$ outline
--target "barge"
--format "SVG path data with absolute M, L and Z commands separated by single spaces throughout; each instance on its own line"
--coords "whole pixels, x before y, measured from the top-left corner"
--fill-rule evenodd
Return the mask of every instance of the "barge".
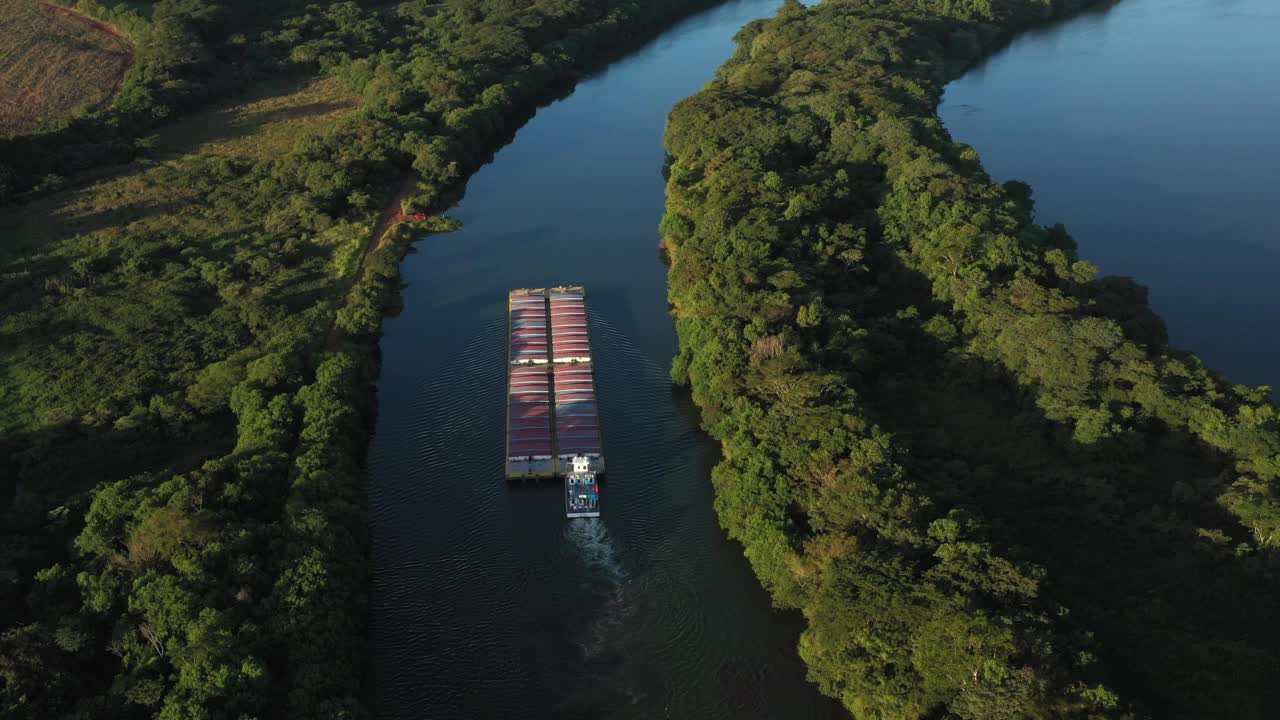
M 554 383 L 554 405 L 558 463 L 566 469 L 574 457 L 581 456 L 588 459 L 591 472 L 603 475 L 605 471 L 601 432 L 598 414 L 585 302 L 585 290 L 581 287 L 556 287 L 549 291 L 549 312 L 551 327 L 551 343 Z
M 584 287 L 574 286 L 561 287 L 513 290 L 509 295 L 508 425 L 506 475 L 509 480 L 565 477 L 566 516 L 570 517 L 599 517 L 599 479 L 606 472 L 595 387 Z
M 548 332 L 546 320 L 546 293 L 541 290 L 516 290 L 509 294 L 509 343 L 507 421 L 507 451 L 506 474 L 509 479 L 551 478 L 556 476 L 556 461 L 554 452 L 548 346 Z

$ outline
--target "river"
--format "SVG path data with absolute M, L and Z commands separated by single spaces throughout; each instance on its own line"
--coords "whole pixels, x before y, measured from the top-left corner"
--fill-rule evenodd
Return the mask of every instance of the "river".
M 424 240 L 404 262 L 404 311 L 385 322 L 379 417 L 369 459 L 370 528 L 373 546 L 371 702 L 379 718 L 812 718 L 840 717 L 840 708 L 807 683 L 796 650 L 800 619 L 774 611 L 736 545 L 716 525 L 708 476 L 717 448 L 697 430 L 697 414 L 686 393 L 672 387 L 667 370 L 676 348 L 656 230 L 664 206 L 662 129 L 672 105 L 699 89 L 733 50 L 732 36 L 745 22 L 773 13 L 779 0 L 738 0 L 687 19 L 644 48 L 579 84 L 571 96 L 542 109 L 468 184 L 465 200 L 450 212 L 465 223 L 464 230 Z M 601 492 L 605 516 L 599 521 L 566 521 L 559 486 L 511 487 L 503 480 L 506 296 L 510 288 L 572 283 L 587 286 L 609 477 Z
M 1280 181 L 1280 82 L 1276 81 L 1280 63 L 1280 4 L 1272 0 L 1123 0 L 1114 6 L 1020 38 L 948 87 L 939 113 L 954 137 L 973 146 L 995 180 L 1021 179 L 1034 187 L 1039 223 L 1064 223 L 1080 245 L 1080 254 L 1107 274 L 1132 276 L 1150 289 L 1152 306 L 1165 320 L 1173 344 L 1196 353 L 1206 365 L 1241 383 L 1280 386 L 1280 204 L 1273 195 Z
M 666 374 L 676 347 L 655 231 L 663 206 L 661 129 L 673 104 L 696 91 L 733 52 L 732 35 L 747 21 L 772 14 L 780 0 L 736 0 L 682 22 L 645 47 L 579 84 L 570 96 L 541 110 L 468 184 L 466 199 L 451 213 L 465 222 L 464 230 L 423 241 L 403 265 L 405 310 L 385 323 L 379 419 L 370 454 L 369 488 L 374 570 L 371 634 L 372 704 L 379 718 L 825 718 L 844 714 L 807 682 L 795 649 L 800 619 L 774 611 L 741 555 L 716 524 L 708 478 L 717 450 L 697 429 L 696 410 Z M 1125 0 L 1116 5 L 1025 36 L 949 86 L 940 113 L 954 136 L 977 147 L 994 178 L 1027 180 L 1035 188 L 1040 223 L 1066 222 L 1085 256 L 1107 273 L 1130 275 L 1147 285 L 1174 341 L 1237 381 L 1276 385 L 1280 347 L 1280 294 L 1272 290 L 1280 263 L 1272 189 L 1280 184 L 1274 129 L 1280 122 L 1280 84 L 1271 82 L 1280 54 L 1271 32 L 1280 24 L 1280 6 L 1268 0 Z M 503 476 L 506 292 L 513 287 L 574 283 L 588 287 L 606 453 L 611 471 L 600 521 L 565 521 L 558 486 L 508 487 Z

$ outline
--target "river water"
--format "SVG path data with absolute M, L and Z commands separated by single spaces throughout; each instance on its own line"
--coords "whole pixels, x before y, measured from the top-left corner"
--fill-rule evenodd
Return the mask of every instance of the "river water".
M 1022 37 L 947 88 L 940 114 L 954 137 L 975 147 L 995 180 L 1021 179 L 1034 187 L 1039 223 L 1064 223 L 1080 245 L 1080 254 L 1109 274 L 1131 276 L 1150 288 L 1152 306 L 1165 319 L 1174 345 L 1194 352 L 1209 366 L 1237 382 L 1280 386 L 1280 203 L 1274 195 L 1280 183 L 1280 4 L 1273 0 L 1123 0 L 1116 5 Z
M 707 474 L 717 458 L 685 393 L 672 388 L 666 371 L 676 348 L 655 232 L 663 204 L 661 133 L 671 106 L 698 89 L 733 51 L 732 36 L 747 21 L 772 14 L 780 0 L 737 0 L 684 21 L 644 48 L 578 85 L 571 96 L 545 108 L 468 185 L 466 198 L 453 212 L 466 228 L 422 242 L 403 265 L 405 312 L 385 323 L 379 421 L 370 454 L 370 526 L 373 544 L 372 703 L 379 718 L 841 718 L 842 712 L 807 683 L 795 650 L 799 619 L 775 612 L 734 544 L 716 526 Z M 1280 272 L 1279 203 L 1269 196 L 1280 183 L 1280 84 L 1273 80 L 1280 63 L 1280 4 L 1267 0 L 1124 0 L 1120 4 L 1026 36 L 949 86 L 940 114 L 955 137 L 976 147 L 995 179 L 1026 179 L 1035 189 L 1040 223 L 1066 222 L 1085 256 L 1107 273 L 1131 275 L 1148 286 L 1174 341 L 1239 382 L 1280 385 L 1280 294 L 1272 289 Z M 588 289 L 609 480 L 603 489 L 604 519 L 565 521 L 558 486 L 508 487 L 503 478 L 506 298 L 508 288 L 583 283 Z
M 685 393 L 672 387 L 667 371 L 676 348 L 655 232 L 664 206 L 662 128 L 673 104 L 696 91 L 733 52 L 733 33 L 751 19 L 772 14 L 779 0 L 738 0 L 686 20 L 643 49 L 579 84 L 571 96 L 545 108 L 468 184 L 466 199 L 450 213 L 465 221 L 464 230 L 423 241 L 404 264 L 404 312 L 385 323 L 379 418 L 371 448 L 369 485 L 374 571 L 371 626 L 372 703 L 379 718 L 837 718 L 840 709 L 807 682 L 796 649 L 800 619 L 775 612 L 735 544 L 728 542 L 715 521 L 708 475 L 716 459 L 714 444 L 698 432 L 696 413 Z M 587 286 L 600 406 L 610 477 L 602 489 L 603 519 L 567 521 L 558 485 L 511 487 L 503 479 L 507 290 L 569 283 Z

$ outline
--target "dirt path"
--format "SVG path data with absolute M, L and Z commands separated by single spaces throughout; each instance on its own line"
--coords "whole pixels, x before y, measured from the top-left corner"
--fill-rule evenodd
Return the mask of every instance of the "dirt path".
M 45 4 L 55 11 L 74 17 L 95 27 L 103 32 L 123 41 L 128 45 L 131 50 L 133 46 L 128 37 L 113 26 L 105 22 L 92 17 L 72 8 L 65 7 L 51 2 L 46 1 Z M 129 62 L 131 65 L 133 56 L 131 52 Z
M 411 218 L 402 211 L 402 202 L 416 187 L 416 178 L 411 175 L 403 183 L 390 202 L 384 207 L 377 225 L 355 271 L 352 288 L 361 280 L 367 260 L 381 247 L 382 240 L 390 230 L 398 224 Z M 337 311 L 343 306 L 335 307 L 334 319 L 328 331 L 324 344 L 324 352 L 335 352 L 341 337 L 341 331 L 336 324 Z

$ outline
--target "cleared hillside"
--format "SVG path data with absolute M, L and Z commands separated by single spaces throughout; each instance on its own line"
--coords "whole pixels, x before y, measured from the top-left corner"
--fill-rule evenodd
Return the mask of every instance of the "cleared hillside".
M 132 61 L 132 50 L 129 42 L 106 25 L 36 0 L 4 0 L 0 21 L 0 137 L 33 131 L 51 120 L 71 114 L 77 107 L 101 105 L 113 95 Z

